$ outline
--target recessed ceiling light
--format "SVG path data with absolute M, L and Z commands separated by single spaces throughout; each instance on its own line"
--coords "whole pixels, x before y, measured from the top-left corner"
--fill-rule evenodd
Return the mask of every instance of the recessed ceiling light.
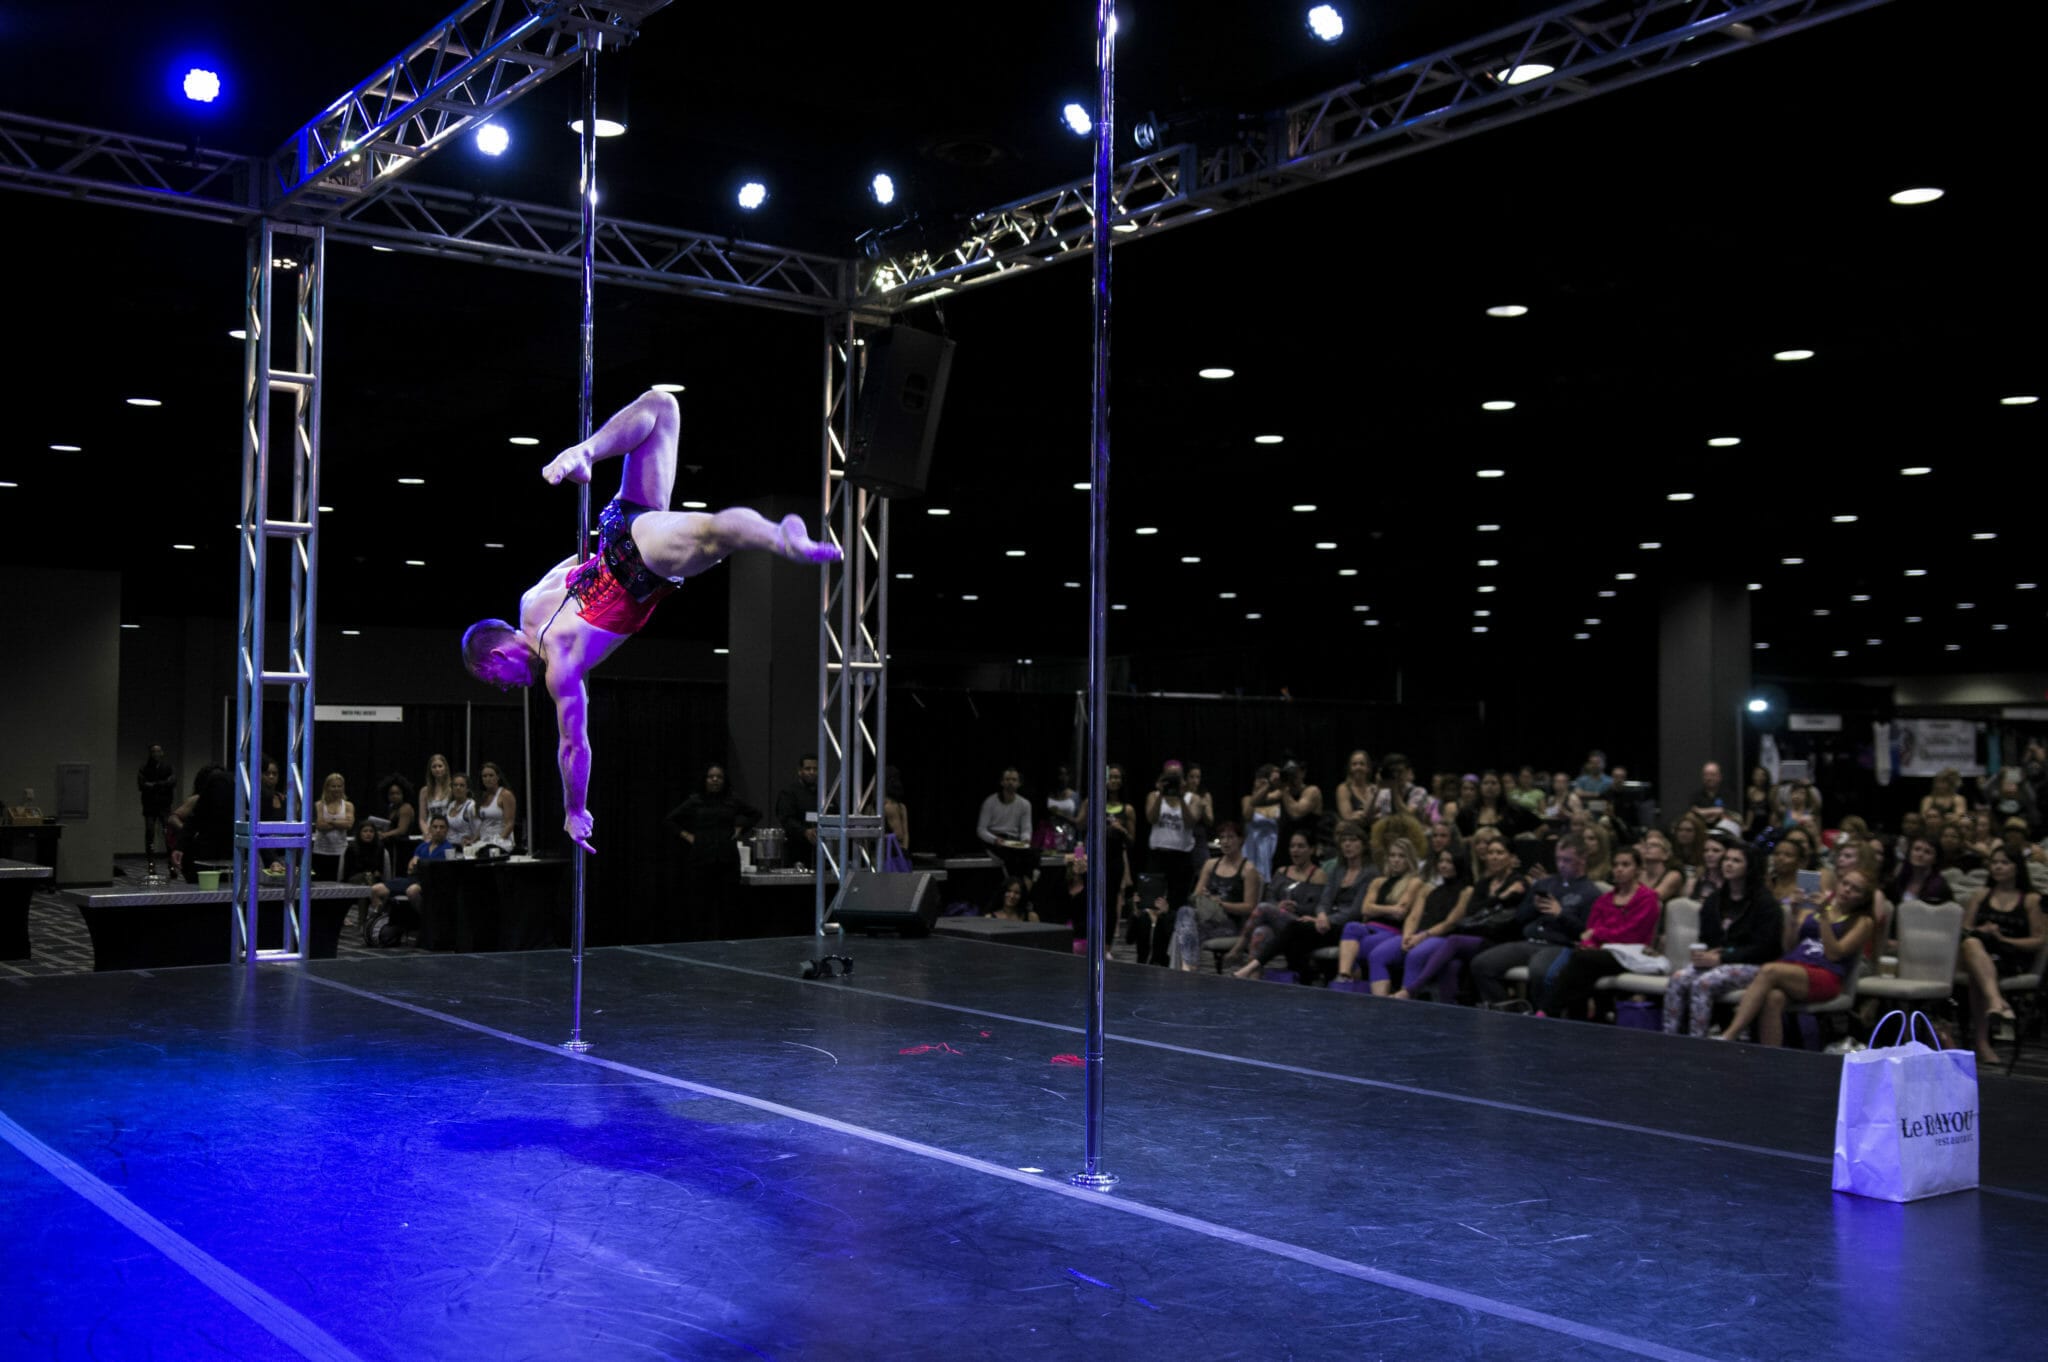
M 523 446 L 530 446 L 539 445 L 538 437 L 522 436 L 508 437 L 508 442 L 514 445 Z
M 320 514 L 331 514 L 335 513 L 335 508 L 330 505 L 320 505 L 317 509 Z
M 1247 612 L 1244 617 L 1247 621 L 1254 621 L 1262 618 L 1261 612 Z
M 406 566 L 422 567 L 427 565 L 424 560 L 404 560 Z
M 730 649 L 726 647 L 717 647 L 713 649 L 714 655 L 729 655 Z
M 670 394 L 686 392 L 685 385 L 678 383 L 656 383 L 651 385 L 652 390 Z
M 1153 536 L 1159 533 L 1158 527 L 1147 526 L 1136 528 L 1135 533 L 1140 536 Z
M 2015 395 L 2003 397 L 1999 400 L 2001 405 L 2014 406 L 2023 406 L 2036 404 L 2039 400 L 2038 396 L 2032 395 Z
M 74 445 L 56 444 L 51 444 L 48 449 L 55 452 L 82 452 L 82 447 Z
M 1530 310 L 1527 306 L 1516 304 L 1505 304 L 1487 307 L 1486 315 L 1499 318 L 1513 318 L 1526 315 Z
M 1613 589 L 1603 589 L 1596 594 L 1601 598 L 1614 598 L 1617 594 Z
M 909 572 L 899 572 L 895 574 L 896 580 L 914 580 L 914 574 Z
M 1785 362 L 1793 362 L 1806 360 L 1815 356 L 1815 351 L 1804 349 L 1790 349 L 1773 353 L 1774 360 Z
M 1295 512 L 1300 513 L 1311 513 L 1317 510 L 1317 506 L 1313 504 L 1294 504 L 1291 509 Z
M 1200 556 L 1184 555 L 1180 558 L 1180 562 L 1184 564 L 1199 564 L 1201 560 Z
M 2037 584 L 2032 582 L 2015 583 L 2016 590 L 2031 590 L 2036 589 Z
M 1582 632 L 1574 633 L 1574 639 L 1582 641 L 1591 639 L 1590 633 Z
M 979 598 L 978 594 L 963 594 L 959 599 L 965 602 L 977 602 Z
M 1495 585 L 1487 584 L 1479 585 L 1474 589 L 1480 594 L 1489 594 L 1494 593 L 1497 589 Z
M 1882 639 L 1870 638 L 1866 640 L 1866 645 L 1871 647 L 1882 646 Z
M 133 397 L 126 399 L 126 403 L 132 406 L 150 408 L 160 407 L 162 404 L 161 400 L 150 398 Z
M 1277 445 L 1284 442 L 1284 437 L 1276 434 L 1255 435 L 1254 443 L 1262 445 Z
M 1481 402 L 1482 410 L 1490 412 L 1500 412 L 1514 410 L 1517 404 L 1511 400 L 1489 400 Z
M 1477 566 L 1484 568 L 1491 568 L 1499 566 L 1500 560 L 1490 558 L 1486 559 L 1477 560 Z
M 1128 607 L 1124 604 L 1119 603 L 1117 604 L 1112 604 L 1111 609 L 1114 611 L 1126 611 Z
M 1354 577 L 1358 575 L 1358 569 L 1354 568 L 1343 568 L 1338 571 L 1339 577 Z
M 499 542 L 487 542 L 482 546 L 488 549 L 503 549 L 505 545 Z
M 0 489 L 18 489 L 19 484 L 11 481 L 0 481 Z
M 1754 650 L 1766 650 L 1771 646 L 1768 642 L 1762 641 L 1758 641 L 1753 644 Z
M 1478 633 L 1485 633 L 1489 632 L 1489 626 L 1483 625 L 1474 625 L 1471 632 Z
M 1504 470 L 1498 469 L 1481 469 L 1476 471 L 1476 476 L 1482 479 L 1495 479 L 1504 477 Z
M 689 510 L 703 510 L 708 509 L 708 503 L 700 500 L 689 500 L 681 503 L 681 508 Z
M 182 551 L 196 551 L 196 546 L 191 544 L 183 543 L 174 543 L 170 546 L 175 550 Z
M 1933 470 L 1928 466 L 1907 466 L 1900 469 L 1901 476 L 1922 476 L 1930 474 Z
M 1233 600 L 1237 599 L 1238 593 L 1231 591 L 1219 592 L 1219 599 L 1226 600 Z
M 1500 525 L 1496 524 L 1481 524 L 1477 526 L 1478 532 L 1496 532 L 1500 530 Z
M 342 636 L 360 636 L 361 632 L 359 629 L 344 629 L 340 631 Z
M 1909 624 L 1917 624 L 1922 622 L 1922 617 L 1916 616 L 1907 616 L 1904 621 Z
M 1069 581 L 1062 584 L 1067 589 L 1080 589 L 1081 583 L 1077 581 Z
M 1856 523 L 1859 517 L 1850 513 L 1832 516 L 1833 523 L 1843 524 Z
M 140 629 L 141 625 L 130 623 L 122 623 L 120 626 L 121 629 L 128 630 Z
M 1829 615 L 1830 611 L 1825 608 L 1815 608 L 1812 613 L 1817 617 L 1824 617 Z
M 1994 623 L 1991 627 L 1993 631 L 2006 631 L 2008 627 L 2005 623 Z
M 1661 542 L 1655 541 L 1639 542 L 1639 549 L 1648 551 L 1661 549 L 1662 545 Z
M 1234 377 L 1234 369 L 1218 367 L 1199 369 L 1198 377 L 1209 380 L 1222 380 Z
M 1318 550 L 1323 551 L 1335 551 L 1338 547 L 1337 543 L 1333 541 L 1320 541 L 1315 543 L 1314 547 Z
M 1970 602 L 1957 603 L 1956 609 L 1961 610 L 1965 610 L 1974 609 L 1974 603 Z
M 1960 651 L 1961 645 L 1954 643 L 1945 644 L 1945 651 Z
M 1927 570 L 1917 568 L 1904 570 L 1904 575 L 1908 577 L 1923 577 L 1927 575 Z
M 936 506 L 926 508 L 928 516 L 942 517 L 946 516 L 950 516 L 951 512 L 949 508 Z
M 1077 482 L 1072 484 L 1072 490 L 1087 492 L 1092 490 L 1092 482 L 1087 482 Z
M 1752 591 L 1757 591 L 1763 589 L 1763 584 L 1751 582 L 1747 584 L 1747 590 Z
M 1583 621 L 1586 626 L 1598 626 L 1602 621 L 1597 618 L 1587 618 Z
M 1995 540 L 1998 536 L 1993 532 L 1974 532 L 1971 537 L 1975 541 L 1986 541 Z
M 1678 491 L 1667 494 L 1667 501 L 1676 502 L 1688 502 L 1695 499 L 1695 494 L 1688 491 Z
M 1872 598 L 1866 594 L 1855 594 L 1850 597 L 1851 602 L 1867 602 Z
M 1368 618 L 1362 622 L 1364 627 L 1377 627 L 1380 622 L 1374 618 Z
M 1740 437 L 1728 436 L 1711 437 L 1706 442 L 1709 447 L 1720 448 L 1739 446 L 1742 442 Z
M 1541 78 L 1552 74 L 1556 68 L 1550 65 L 1541 63 L 1524 63 L 1494 73 L 1496 79 L 1505 85 L 1514 86 Z
M 1473 612 L 1474 618 L 1490 618 L 1491 614 L 1489 610 L 1480 609 Z M 1368 607 L 1354 607 L 1355 609 L 1362 610 L 1368 609 Z
M 231 330 L 227 333 L 230 337 L 239 341 L 247 341 L 247 329 L 237 328 Z
M 1803 557 L 1787 557 L 1780 560 L 1782 564 L 1788 566 L 1792 566 L 1803 565 L 1804 561 Z
M 1833 656 L 1837 658 L 1846 658 L 1851 654 L 1846 650 L 1837 649 L 1833 651 Z
M 401 477 L 396 480 L 402 485 L 406 485 L 413 486 L 424 485 L 425 479 L 416 477 Z
M 1022 558 L 1026 556 L 1026 551 L 1021 549 L 1011 549 L 1005 551 L 1005 556 L 1012 558 Z
M 1615 580 L 1624 582 L 1636 580 L 1639 575 L 1634 573 L 1616 573 Z
M 1934 187 L 1916 187 L 1899 190 L 1889 196 L 1889 201 L 1895 205 L 1910 206 L 1925 204 L 1938 200 L 1944 196 L 1944 190 Z

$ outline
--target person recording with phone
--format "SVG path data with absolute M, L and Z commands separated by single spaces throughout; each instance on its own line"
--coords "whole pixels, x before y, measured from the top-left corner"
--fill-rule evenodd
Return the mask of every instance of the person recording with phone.
M 1163 878 L 1169 903 L 1174 908 L 1189 901 L 1195 874 L 1193 853 L 1195 849 L 1196 797 L 1187 790 L 1182 762 L 1168 759 L 1155 781 L 1154 788 L 1147 796 L 1145 811 L 1150 830 L 1148 841 L 1148 869 Z

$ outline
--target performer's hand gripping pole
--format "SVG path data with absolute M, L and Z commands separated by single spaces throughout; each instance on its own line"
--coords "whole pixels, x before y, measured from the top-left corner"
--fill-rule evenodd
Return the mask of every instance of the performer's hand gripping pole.
M 582 67 L 582 115 L 579 196 L 582 231 L 580 362 L 578 439 L 587 442 L 593 433 L 595 184 L 597 104 L 596 67 L 599 38 L 595 31 L 585 31 Z M 590 1049 L 580 1030 L 585 934 L 586 852 L 579 846 L 572 846 L 573 914 L 572 960 L 573 978 L 572 1033 L 562 1048 L 580 1052 Z M 589 556 L 590 514 L 590 487 L 587 479 L 578 484 L 578 528 L 575 553 L 580 563 Z

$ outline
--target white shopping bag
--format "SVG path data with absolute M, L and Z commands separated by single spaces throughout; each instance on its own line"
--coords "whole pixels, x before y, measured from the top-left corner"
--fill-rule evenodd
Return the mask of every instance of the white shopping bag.
M 1932 1047 L 1911 1039 L 1900 1012 L 1882 1018 L 1872 1035 L 1871 1048 L 1845 1056 L 1841 1079 L 1833 1157 L 1833 1189 L 1901 1203 L 1978 1186 L 1980 1129 L 1975 1055 L 1959 1049 L 1942 1050 L 1929 1022 L 1927 1028 Z M 1880 1038 L 1891 1017 L 1902 1017 L 1902 1044 L 1879 1048 Z M 1926 1020 L 1914 1013 L 1915 1024 Z

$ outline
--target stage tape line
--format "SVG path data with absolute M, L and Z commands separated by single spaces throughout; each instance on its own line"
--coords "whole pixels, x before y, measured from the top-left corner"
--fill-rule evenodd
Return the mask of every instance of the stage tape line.
M 0 1111 L 0 1138 L 125 1228 L 138 1236 L 289 1348 L 313 1362 L 361 1362 L 360 1358 L 319 1326 L 192 1243 L 65 1154 L 53 1148 Z
M 1438 1099 L 1630 1133 L 1656 1136 L 1707 1146 L 1821 1166 L 1832 1167 L 1832 1157 L 1815 1155 L 1502 1101 L 1309 1068 L 1106 1032 L 1107 1040 L 1308 1077 Z M 1084 1033 L 1079 1027 L 835 982 L 831 991 L 846 992 L 1075 1034 Z M 787 982 L 803 983 L 785 974 L 673 954 L 642 947 L 627 946 L 614 949 L 662 960 Z M 2048 1205 L 2048 1195 L 1980 1184 L 1979 1192 Z
M 1283 1258 L 1360 1281 L 1661 1362 L 1718 1362 L 1709 1356 L 1361 1264 L 1301 1246 L 1143 1203 L 1084 1189 L 796 1107 L 565 1048 L 307 972 L 308 981 L 481 1035 L 581 1064 L 746 1107 L 987 1176 Z

